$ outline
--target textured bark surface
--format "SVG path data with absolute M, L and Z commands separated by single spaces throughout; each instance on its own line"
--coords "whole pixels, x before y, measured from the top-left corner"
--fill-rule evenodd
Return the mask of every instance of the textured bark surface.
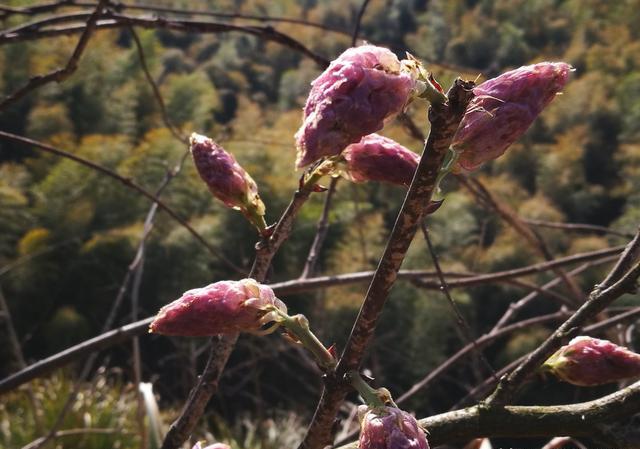
M 425 145 L 421 160 L 388 241 L 386 248 L 374 275 L 362 306 L 335 372 L 327 376 L 323 393 L 306 436 L 300 447 L 306 449 L 321 449 L 332 443 L 333 435 L 332 428 L 340 406 L 349 388 L 344 379 L 344 374 L 351 370 L 359 368 L 364 354 L 374 332 L 377 322 L 420 221 L 425 214 L 436 186 L 436 181 L 445 156 L 472 94 L 473 83 L 457 79 L 447 95 L 449 100 L 446 104 L 430 106 L 429 114 L 431 130 Z

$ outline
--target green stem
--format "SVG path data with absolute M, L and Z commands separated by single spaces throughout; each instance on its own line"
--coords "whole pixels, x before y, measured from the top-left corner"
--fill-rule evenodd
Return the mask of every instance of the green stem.
M 451 172 L 455 165 L 459 157 L 459 153 L 450 147 L 446 156 L 435 183 L 436 188 L 436 192 L 440 193 L 440 184 L 443 179 Z
M 357 371 L 351 371 L 345 376 L 349 382 L 360 394 L 367 405 L 371 407 L 382 407 L 386 405 L 381 397 L 380 391 L 375 389 L 368 385 Z
M 309 327 L 309 323 L 306 317 L 301 314 L 290 316 L 280 311 L 281 319 L 280 324 L 286 328 L 288 332 L 294 335 L 300 342 L 304 346 L 315 356 L 320 367 L 326 370 L 330 370 L 334 368 L 336 364 L 336 360 L 333 356 L 322 343 L 313 333 Z

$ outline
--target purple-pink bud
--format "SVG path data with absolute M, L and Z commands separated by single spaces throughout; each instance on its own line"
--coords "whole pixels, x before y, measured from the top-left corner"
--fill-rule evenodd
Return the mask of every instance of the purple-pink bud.
M 486 81 L 474 89 L 475 96 L 471 101 L 453 140 L 452 147 L 459 152 L 458 166 L 469 171 L 474 170 L 484 163 L 498 157 L 529 128 L 535 119 L 562 89 L 568 80 L 571 65 L 562 62 L 556 63 L 544 62 L 506 72 L 495 78 Z
M 420 159 L 419 155 L 406 148 L 393 140 L 377 134 L 372 134 L 362 138 L 359 142 L 348 146 L 342 155 L 346 162 L 341 165 L 341 174 L 354 182 L 364 182 L 369 181 L 390 183 L 408 187 L 412 180 Z
M 197 170 L 213 195 L 223 202 L 227 207 L 238 209 L 255 223 L 257 217 L 262 217 L 265 212 L 265 207 L 258 194 L 258 189 L 256 183 L 246 171 L 241 167 L 232 154 L 228 153 L 211 139 L 205 136 L 193 133 L 190 138 L 191 151 Z
M 361 425 L 361 431 L 358 446 L 359 449 L 430 449 L 424 431 L 418 424 L 415 418 L 410 414 L 395 407 L 390 407 L 386 406 L 369 408 L 362 418 Z
M 397 57 L 388 49 L 370 45 L 347 49 L 317 78 L 311 84 L 311 90 L 304 108 L 303 123 L 295 136 L 298 153 L 296 163 L 297 168 L 303 167 L 325 156 L 339 155 L 346 146 L 359 141 L 362 137 L 382 129 L 385 122 L 403 110 L 408 101 L 415 82 L 411 75 L 401 70 L 401 64 Z
M 197 442 L 193 447 L 192 449 L 232 449 L 228 445 L 221 443 L 215 443 L 211 445 L 209 445 L 205 447 L 202 442 Z
M 227 334 L 239 332 L 256 332 L 265 324 L 277 318 L 276 308 L 286 313 L 287 308 L 274 294 L 273 290 L 269 287 L 258 283 L 252 279 L 245 279 L 238 281 L 222 281 L 211 284 L 205 287 L 187 291 L 180 298 L 165 306 L 160 310 L 150 326 L 149 332 L 177 336 L 211 336 L 219 334 Z
M 583 386 L 594 386 L 618 381 L 622 379 L 640 376 L 640 355 L 608 341 L 584 336 L 574 338 L 568 345 L 561 348 L 544 363 L 543 368 L 550 371 L 559 378 L 574 385 Z

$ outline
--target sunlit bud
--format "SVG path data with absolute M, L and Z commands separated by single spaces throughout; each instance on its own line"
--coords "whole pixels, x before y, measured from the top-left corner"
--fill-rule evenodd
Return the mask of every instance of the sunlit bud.
M 557 63 L 543 62 L 506 72 L 495 78 L 488 80 L 473 89 L 475 96 L 469 104 L 465 115 L 452 142 L 452 148 L 459 152 L 458 166 L 469 171 L 477 168 L 484 163 L 498 157 L 529 128 L 535 119 L 562 89 L 568 80 L 569 73 L 572 69 L 570 65 L 562 62 Z
M 414 76 L 402 68 L 397 57 L 388 49 L 371 45 L 366 45 L 347 49 L 314 81 L 304 109 L 302 125 L 296 134 L 297 155 L 296 166 L 300 168 L 310 164 L 325 156 L 339 155 L 347 145 L 357 142 L 364 136 L 380 130 L 387 121 L 403 110 L 409 99 L 415 84 Z
M 414 417 L 408 413 L 397 408 L 388 406 L 367 408 L 366 406 L 361 406 L 361 429 L 358 446 L 359 449 L 429 449 L 425 432 L 419 425 Z
M 368 181 L 385 182 L 407 187 L 412 180 L 420 159 L 419 155 L 406 148 L 393 140 L 377 134 L 372 134 L 362 138 L 359 142 L 348 146 L 343 153 L 344 162 L 340 164 L 340 173 L 348 179 L 354 182 L 364 182 Z
M 263 325 L 277 319 L 278 315 L 275 309 L 286 312 L 287 308 L 275 295 L 270 287 L 258 283 L 252 279 L 245 279 L 238 281 L 222 281 L 211 284 L 205 287 L 187 291 L 180 298 L 165 306 L 161 309 L 150 326 L 149 332 L 177 336 L 209 336 L 241 332 L 258 332 Z
M 228 207 L 239 210 L 255 225 L 261 230 L 265 227 L 264 221 L 265 207 L 258 193 L 257 185 L 251 177 L 238 163 L 234 157 L 211 139 L 205 136 L 193 133 L 190 138 L 191 151 L 197 170 L 213 195 L 220 200 Z
M 211 445 L 205 446 L 204 447 L 202 442 L 197 442 L 193 447 L 192 449 L 232 449 L 228 445 L 221 443 L 215 443 Z
M 583 386 L 590 386 L 604 384 L 618 381 L 622 379 L 640 376 L 640 355 L 606 340 L 597 339 L 585 336 L 573 338 L 568 345 L 561 348 L 544 363 L 543 368 L 550 371 L 559 378 L 574 385 Z

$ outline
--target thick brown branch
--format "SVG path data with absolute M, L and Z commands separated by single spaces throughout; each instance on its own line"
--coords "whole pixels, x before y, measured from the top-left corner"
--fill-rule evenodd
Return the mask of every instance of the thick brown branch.
M 409 246 L 424 215 L 430 202 L 441 166 L 452 139 L 472 95 L 473 84 L 458 79 L 448 94 L 449 102 L 444 105 L 433 105 L 429 112 L 429 118 L 432 125 L 430 135 L 426 142 L 422 157 L 377 269 L 335 372 L 327 377 L 325 388 L 306 436 L 300 447 L 306 449 L 320 449 L 331 443 L 333 423 L 341 403 L 350 388 L 343 378 L 346 373 L 359 367 L 368 344 L 373 335 L 376 324 Z
M 634 445 L 621 445 L 629 442 L 620 442 L 612 432 L 611 425 L 618 420 L 640 412 L 640 381 L 626 388 L 594 401 L 567 405 L 545 406 L 509 406 L 497 408 L 478 406 L 434 416 L 419 421 L 429 432 L 429 440 L 432 445 L 460 442 L 479 437 L 534 437 L 563 435 L 575 437 L 589 437 L 608 447 L 623 449 L 637 448 L 640 440 L 636 440 Z

